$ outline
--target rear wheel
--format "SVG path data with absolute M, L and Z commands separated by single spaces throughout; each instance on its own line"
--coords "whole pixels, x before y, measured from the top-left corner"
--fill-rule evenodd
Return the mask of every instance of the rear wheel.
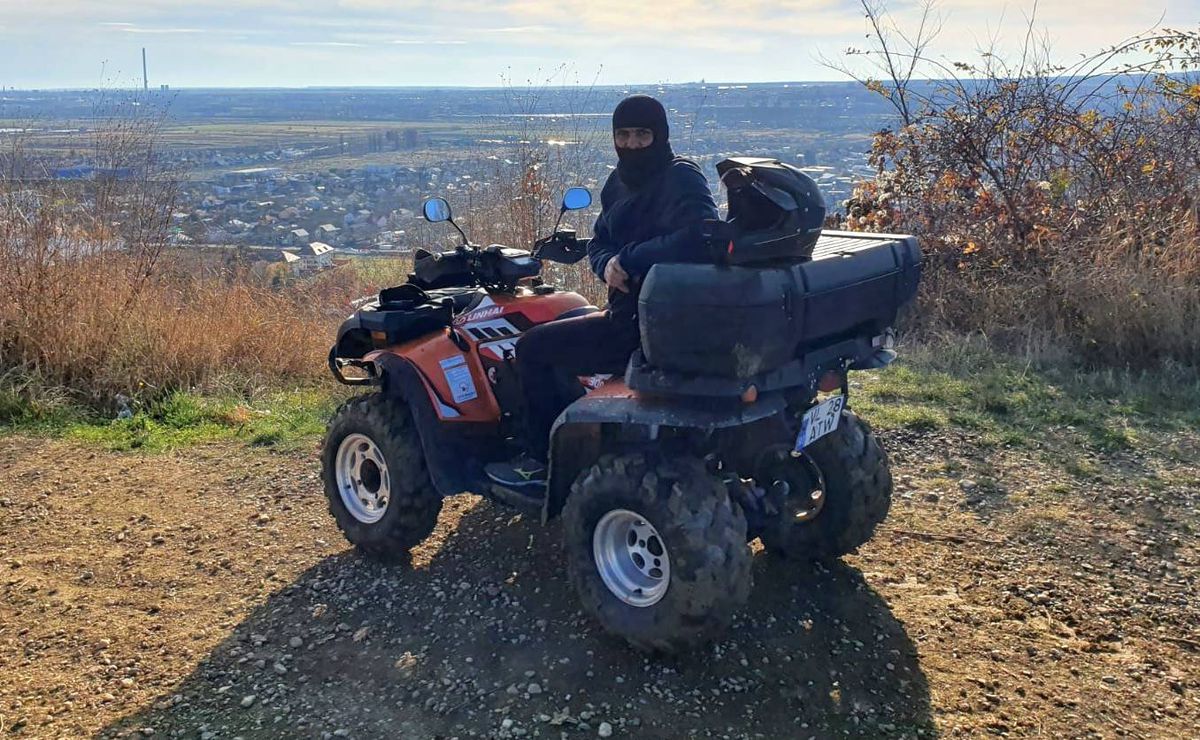
M 674 653 L 708 641 L 728 626 L 736 609 L 747 600 L 751 586 L 750 551 L 746 544 L 746 521 L 740 508 L 731 502 L 723 482 L 709 474 L 701 460 L 683 456 L 653 464 L 642 454 L 606 456 L 577 479 L 565 504 L 563 516 L 568 572 L 586 611 L 610 631 L 641 649 Z
M 779 513 L 767 522 L 760 537 L 768 551 L 792 559 L 832 559 L 852 552 L 871 538 L 877 526 L 885 519 L 891 503 L 892 480 L 887 457 L 869 426 L 849 410 L 843 412 L 837 429 L 809 446 L 801 457 L 792 457 L 788 449 L 772 453 L 762 461 L 755 481 L 766 489 Z
M 398 400 L 377 393 L 350 399 L 337 411 L 329 424 L 322 454 L 323 482 L 331 513 L 346 538 L 365 554 L 376 557 L 389 557 L 402 554 L 426 538 L 433 531 L 442 503 L 429 478 L 419 438 L 408 408 Z

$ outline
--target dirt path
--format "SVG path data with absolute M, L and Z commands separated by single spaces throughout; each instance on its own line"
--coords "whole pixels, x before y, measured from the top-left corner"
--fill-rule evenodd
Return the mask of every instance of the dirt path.
M 0 736 L 311 737 L 590 737 L 764 737 L 1007 735 L 1187 737 L 1200 728 L 1200 606 L 1196 599 L 1200 481 L 1194 438 L 1178 449 L 1090 460 L 1096 474 L 1083 481 L 1026 450 L 985 450 L 965 436 L 885 434 L 899 485 L 891 519 L 863 552 L 829 568 L 787 566 L 758 554 L 751 602 L 725 640 L 703 652 L 671 660 L 649 660 L 607 637 L 581 615 L 564 575 L 557 526 L 545 527 L 469 495 L 450 499 L 434 537 L 405 566 L 368 563 L 350 553 L 325 512 L 312 455 L 285 455 L 230 445 L 194 448 L 168 455 L 121 455 L 65 443 L 16 438 L 0 439 Z

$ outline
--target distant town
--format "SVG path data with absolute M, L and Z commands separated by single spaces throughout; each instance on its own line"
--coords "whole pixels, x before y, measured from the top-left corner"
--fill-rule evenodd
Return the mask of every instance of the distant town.
M 84 140 L 101 118 L 121 117 L 124 105 L 161 106 L 166 116 L 161 132 L 160 164 L 176 169 L 184 179 L 170 230 L 170 243 L 178 248 L 233 247 L 264 250 L 296 274 L 327 268 L 336 254 L 403 255 L 420 246 L 428 233 L 419 217 L 421 201 L 433 194 L 467 201 L 494 186 L 499 178 L 519 178 L 531 149 L 552 148 L 571 183 L 591 187 L 596 196 L 614 161 L 606 130 L 612 105 L 630 91 L 659 95 L 670 110 L 674 148 L 702 164 L 717 192 L 715 163 L 729 156 L 773 156 L 803 168 L 820 184 L 830 210 L 838 209 L 857 183 L 873 173 L 867 162 L 871 134 L 892 122 L 886 102 L 854 83 L 792 83 L 744 85 L 696 83 L 635 89 L 601 88 L 201 90 L 105 91 L 0 91 L 0 138 L 23 137 L 44 171 L 59 179 L 126 176 L 130 173 L 90 159 Z

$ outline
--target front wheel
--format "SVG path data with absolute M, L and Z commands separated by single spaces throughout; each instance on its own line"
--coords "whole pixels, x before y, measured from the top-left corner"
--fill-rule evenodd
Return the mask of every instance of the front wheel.
M 767 551 L 792 559 L 833 559 L 852 552 L 869 540 L 889 511 L 892 493 L 892 479 L 887 457 L 870 427 L 847 409 L 842 415 L 837 429 L 809 446 L 800 457 L 794 459 L 786 449 L 776 455 L 777 460 L 765 460 L 755 480 L 766 489 L 787 490 L 787 494 L 776 503 L 778 513 L 768 521 L 760 535 Z
M 736 609 L 747 600 L 751 586 L 751 555 L 746 543 L 746 521 L 740 508 L 731 501 L 723 482 L 708 473 L 701 459 L 676 457 L 655 464 L 642 455 L 606 456 L 578 477 L 566 502 L 563 516 L 568 572 L 586 611 L 607 629 L 640 649 L 672 653 L 706 642 L 727 627 Z
M 402 555 L 429 535 L 434 528 L 442 502 L 429 477 L 418 433 L 408 407 L 399 401 L 376 393 L 349 399 L 335 414 L 329 425 L 322 454 L 323 482 L 331 513 L 346 538 L 365 554 L 380 558 Z

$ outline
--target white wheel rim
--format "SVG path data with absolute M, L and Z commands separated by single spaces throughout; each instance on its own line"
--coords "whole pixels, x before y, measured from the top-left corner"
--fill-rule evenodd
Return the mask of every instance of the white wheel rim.
M 604 515 L 593 530 L 593 555 L 598 572 L 609 591 L 624 603 L 636 607 L 649 607 L 661 600 L 668 590 L 670 579 L 670 559 L 664 541 L 655 528 L 639 514 L 625 509 L 615 509 Z
M 354 518 L 362 523 L 371 524 L 378 522 L 385 515 L 390 498 L 390 473 L 385 459 L 378 445 L 370 438 L 362 434 L 351 434 L 344 438 L 339 446 L 335 461 L 336 481 L 342 504 Z

